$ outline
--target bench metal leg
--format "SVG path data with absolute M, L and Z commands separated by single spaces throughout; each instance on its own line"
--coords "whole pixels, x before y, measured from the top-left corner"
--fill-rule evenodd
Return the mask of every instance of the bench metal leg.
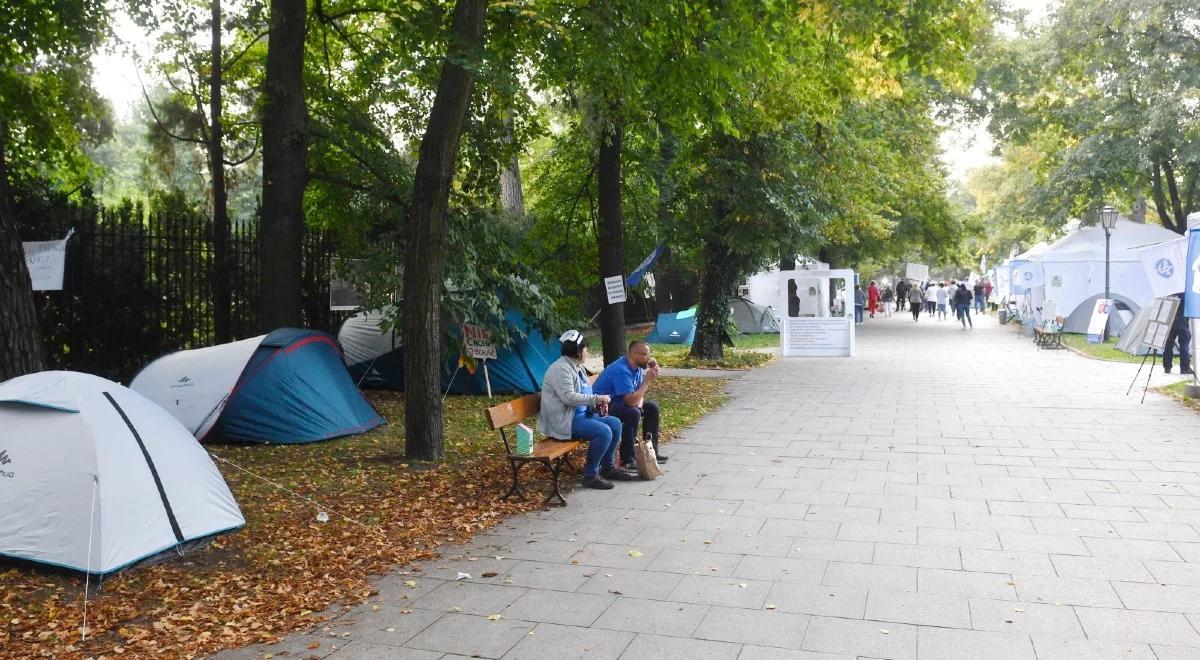
M 546 461 L 545 465 L 552 475 L 552 490 L 546 497 L 544 504 L 551 505 L 556 497 L 563 507 L 568 505 L 560 490 L 560 477 L 564 463 L 565 456 L 561 456 L 552 462 Z
M 517 460 L 509 459 L 512 473 L 512 484 L 508 492 L 501 499 L 506 500 L 515 494 L 523 501 L 525 500 L 524 494 L 519 485 L 519 475 L 520 467 L 526 462 Z

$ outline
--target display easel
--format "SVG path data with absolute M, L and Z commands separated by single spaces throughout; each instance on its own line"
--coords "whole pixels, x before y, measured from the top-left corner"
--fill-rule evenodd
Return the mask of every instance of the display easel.
M 1137 372 L 1127 391 L 1127 396 L 1132 390 L 1147 360 L 1152 360 L 1141 399 L 1143 404 L 1148 389 L 1157 357 L 1165 350 L 1166 344 L 1178 307 L 1181 301 L 1173 296 L 1166 296 L 1155 299 L 1151 304 L 1154 310 L 1152 315 L 1144 327 L 1142 336 L 1138 344 L 1150 350 L 1145 354 Z

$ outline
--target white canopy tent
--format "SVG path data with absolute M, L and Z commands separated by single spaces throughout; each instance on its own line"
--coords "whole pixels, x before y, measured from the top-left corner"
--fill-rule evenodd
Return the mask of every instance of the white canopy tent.
M 1090 226 L 1081 229 L 1061 239 L 1037 256 L 1042 269 L 1045 300 L 1054 300 L 1059 312 L 1068 318 L 1065 332 L 1086 333 L 1092 303 L 1098 297 L 1103 296 L 1105 281 L 1105 235 L 1102 227 Z M 1139 309 L 1153 299 L 1150 283 L 1137 248 L 1178 238 L 1178 234 L 1157 225 L 1144 224 L 1118 219 L 1115 229 L 1111 233 L 1109 265 L 1110 269 L 1110 290 L 1113 298 L 1118 301 L 1119 318 L 1111 320 L 1119 329 L 1129 322 Z M 1087 309 L 1086 313 L 1081 313 L 1081 304 Z

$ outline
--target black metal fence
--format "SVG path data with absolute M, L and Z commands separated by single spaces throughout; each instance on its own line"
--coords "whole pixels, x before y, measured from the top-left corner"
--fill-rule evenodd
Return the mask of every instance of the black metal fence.
M 215 277 L 226 278 L 231 290 L 231 332 L 235 340 L 260 334 L 257 297 L 270 294 L 270 283 L 260 283 L 258 222 L 240 223 L 234 227 L 230 248 L 232 267 L 221 273 L 213 273 L 212 223 L 205 215 L 167 204 L 163 209 L 147 210 L 140 205 L 127 204 L 111 209 L 60 202 L 21 214 L 22 240 L 53 240 L 75 231 L 67 245 L 63 290 L 35 293 L 49 368 L 81 371 L 127 382 L 144 366 L 158 356 L 178 350 L 215 344 L 212 285 Z M 306 237 L 302 252 L 305 326 L 333 332 L 344 315 L 328 310 L 328 288 L 333 249 L 327 234 L 311 231 Z

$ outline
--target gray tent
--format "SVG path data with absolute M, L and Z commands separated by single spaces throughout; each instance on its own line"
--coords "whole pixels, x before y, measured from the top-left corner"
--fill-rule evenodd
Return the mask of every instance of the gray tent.
M 734 321 L 742 333 L 776 333 L 780 331 L 778 322 L 771 307 L 756 304 L 748 299 L 738 297 L 731 302 L 731 313 Z
M 1153 313 L 1155 305 L 1147 305 L 1142 307 L 1129 323 L 1125 327 L 1116 348 L 1124 352 L 1134 355 L 1145 355 L 1150 351 L 1141 343 L 1149 320 Z

